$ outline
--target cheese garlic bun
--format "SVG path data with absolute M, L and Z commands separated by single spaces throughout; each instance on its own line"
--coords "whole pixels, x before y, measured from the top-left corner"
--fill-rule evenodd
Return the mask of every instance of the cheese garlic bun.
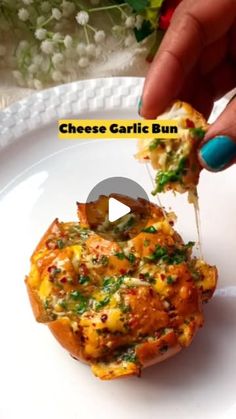
M 175 217 L 173 213 L 167 214 L 165 218 L 162 211 L 158 206 L 138 198 L 138 205 L 149 207 L 149 217 L 145 226 L 136 236 L 132 236 L 125 241 L 108 241 L 90 229 L 86 216 L 86 204 L 78 204 L 78 214 L 81 222 L 61 222 L 56 219 L 51 225 L 36 248 L 31 258 L 31 270 L 25 281 L 36 321 L 45 323 L 62 346 L 74 357 L 89 364 L 94 374 L 104 380 L 133 375 L 139 375 L 144 367 L 163 361 L 189 345 L 197 331 L 203 324 L 202 304 L 210 299 L 216 287 L 217 269 L 191 256 L 193 242 L 184 244 L 180 236 L 173 228 Z M 94 213 L 94 223 L 96 223 L 96 212 L 92 206 Z
M 150 161 L 153 169 L 157 170 L 155 181 L 156 187 L 152 194 L 169 191 L 170 190 L 181 193 L 188 192 L 190 201 L 194 199 L 190 196 L 196 194 L 196 185 L 198 184 L 201 167 L 198 161 L 197 154 L 197 149 L 201 140 L 202 140 L 208 127 L 207 123 L 203 116 L 195 110 L 189 104 L 179 101 L 175 101 L 171 106 L 164 114 L 160 115 L 157 119 L 162 120 L 170 120 L 175 121 L 180 133 L 179 138 L 175 139 L 140 139 L 138 143 L 138 152 L 136 156 L 139 160 L 146 162 Z

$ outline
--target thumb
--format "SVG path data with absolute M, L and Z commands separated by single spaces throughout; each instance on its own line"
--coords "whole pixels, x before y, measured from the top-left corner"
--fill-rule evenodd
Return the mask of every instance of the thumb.
M 200 147 L 199 152 L 199 160 L 202 166 L 208 170 L 216 172 L 223 170 L 236 162 L 236 94 L 231 100 L 223 112 L 216 121 L 212 124 L 207 132 L 203 142 Z

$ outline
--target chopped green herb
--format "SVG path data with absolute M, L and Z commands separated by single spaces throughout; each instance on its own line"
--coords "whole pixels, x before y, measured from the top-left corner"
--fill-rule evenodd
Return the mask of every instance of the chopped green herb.
M 47 298 L 44 302 L 44 307 L 46 310 L 49 309 L 50 305 L 49 307 L 49 301 Z
M 167 278 L 167 283 L 168 285 L 172 285 L 175 281 L 173 277 L 169 276 Z
M 136 260 L 136 256 L 132 253 L 130 253 L 127 258 L 131 264 L 134 264 Z
M 83 299 L 85 297 L 77 290 L 75 290 L 71 292 L 70 295 L 71 298 L 76 301 L 79 300 Z
M 84 284 L 88 284 L 90 281 L 90 277 L 88 276 L 83 275 L 79 275 L 78 280 L 79 284 L 84 285 Z
M 116 254 L 115 252 L 115 256 L 119 259 L 122 260 L 126 258 L 125 254 L 122 252 L 119 253 L 118 251 Z
M 145 228 L 141 231 L 148 233 L 153 234 L 157 232 L 157 230 L 154 226 L 150 226 Z
M 121 358 L 122 358 L 122 361 L 130 362 L 135 363 L 137 362 L 137 358 L 136 354 L 134 350 L 130 351 L 126 352 L 128 353 L 123 354 Z
M 149 147 L 149 151 L 151 151 L 155 150 L 160 143 L 161 143 L 161 139 L 157 138 L 155 139 L 150 143 Z
M 58 302 L 59 306 L 63 308 L 63 309 L 67 309 L 67 302 L 64 300 L 62 300 Z
M 78 304 L 76 304 L 75 309 L 76 314 L 83 314 L 86 310 L 87 312 L 88 301 L 85 299 L 84 301 L 80 301 L 80 303 Z
M 189 130 L 191 135 L 196 138 L 196 139 L 201 140 L 204 138 L 206 131 L 200 127 L 198 128 L 190 128 L 190 130 Z
M 173 170 L 165 171 L 161 171 L 157 172 L 156 179 L 157 188 L 151 193 L 154 195 L 159 192 L 163 191 L 165 186 L 170 182 L 182 182 L 182 178 L 186 171 L 186 167 L 187 159 L 184 157 L 180 159 L 177 169 Z
M 59 239 L 58 241 L 57 239 L 57 247 L 60 249 L 64 248 L 65 244 L 63 241 L 64 240 Z
M 108 304 L 110 300 L 110 296 L 109 295 L 107 296 L 102 300 L 98 302 L 96 302 L 95 307 L 96 310 L 98 310 L 102 308 Z
M 103 280 L 103 290 L 111 294 L 115 293 L 120 287 L 122 284 L 124 280 L 124 278 L 125 277 L 121 276 L 117 278 L 115 277 L 108 277 Z

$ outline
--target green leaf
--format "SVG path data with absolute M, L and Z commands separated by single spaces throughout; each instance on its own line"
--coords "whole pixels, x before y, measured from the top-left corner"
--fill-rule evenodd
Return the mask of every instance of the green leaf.
M 140 29 L 134 29 L 134 32 L 137 42 L 141 42 L 142 41 L 146 38 L 151 34 L 154 32 L 154 28 L 148 20 L 144 20 Z
M 133 11 L 140 12 L 141 12 L 145 10 L 145 9 L 148 5 L 149 1 L 147 0 L 127 0 L 126 2 L 135 10 Z
M 150 226 L 145 228 L 141 231 L 148 233 L 153 234 L 157 232 L 157 230 L 154 226 Z

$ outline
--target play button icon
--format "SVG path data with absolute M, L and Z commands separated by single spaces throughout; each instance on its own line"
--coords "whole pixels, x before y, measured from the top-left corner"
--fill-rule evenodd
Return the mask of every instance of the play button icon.
M 150 207 L 148 197 L 143 188 L 137 183 L 130 179 L 122 177 L 111 177 L 100 182 L 93 188 L 88 197 L 85 206 L 86 218 L 90 228 L 94 232 L 107 240 L 121 242 L 126 241 L 135 236 L 146 226 L 149 216 Z
M 109 222 L 113 222 L 118 220 L 122 217 L 130 213 L 130 207 L 113 198 L 109 198 L 108 217 Z

